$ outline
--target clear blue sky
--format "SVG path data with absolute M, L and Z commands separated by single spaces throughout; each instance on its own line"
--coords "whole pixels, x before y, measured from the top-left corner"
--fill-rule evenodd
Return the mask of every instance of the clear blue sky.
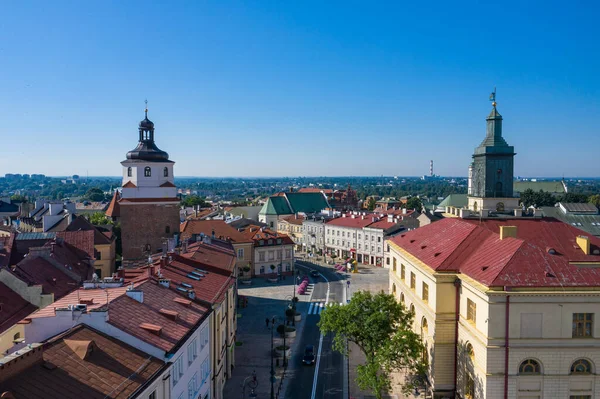
M 178 176 L 420 175 L 428 172 L 430 158 L 435 161 L 437 174 L 466 175 L 471 153 L 485 136 L 485 116 L 490 112 L 489 93 L 497 86 L 499 111 L 504 117 L 504 135 L 517 152 L 515 170 L 518 176 L 600 176 L 599 138 L 600 134 L 600 44 L 597 24 L 600 2 L 517 1 L 471 2 L 227 1 L 2 2 L 0 13 L 0 173 L 119 175 L 124 154 L 137 144 L 137 124 L 143 117 L 144 99 L 149 99 L 149 117 L 155 122 L 157 143 L 176 162 L 175 171 Z

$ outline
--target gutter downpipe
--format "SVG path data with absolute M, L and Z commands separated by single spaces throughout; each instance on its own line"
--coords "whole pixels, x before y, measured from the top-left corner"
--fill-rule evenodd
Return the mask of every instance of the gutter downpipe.
M 508 371 L 509 365 L 508 367 L 509 357 L 509 321 L 510 299 L 510 295 L 507 295 L 506 299 L 505 322 L 505 361 L 504 392 L 504 399 L 508 399 Z M 506 292 L 507 287 L 505 287 Z
M 456 397 L 458 381 L 457 380 L 458 358 L 458 332 L 460 313 L 460 294 L 461 282 L 458 278 L 454 281 L 455 291 L 455 334 L 454 357 L 454 381 L 455 385 L 454 392 L 454 397 Z

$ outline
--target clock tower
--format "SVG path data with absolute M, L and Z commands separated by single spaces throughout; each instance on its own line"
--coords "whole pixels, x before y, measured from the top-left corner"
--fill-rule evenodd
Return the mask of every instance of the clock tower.
M 513 196 L 514 159 L 515 154 L 513 146 L 509 146 L 502 134 L 502 117 L 497 110 L 496 95 L 495 90 L 490 97 L 493 108 L 486 119 L 487 125 L 486 135 L 483 141 L 475 150 L 473 156 L 473 161 L 469 167 L 468 196 L 468 207 L 473 212 L 481 212 L 484 217 L 494 213 L 503 214 L 514 214 L 515 210 L 519 208 L 518 199 Z
M 168 159 L 170 155 L 156 147 L 154 123 L 148 119 L 148 111 L 146 107 L 145 118 L 139 124 L 139 139 L 137 147 L 126 154 L 126 159 L 121 162 L 123 169 L 122 189 L 119 201 L 123 254 L 124 261 L 145 259 L 151 254 L 161 250 L 165 241 L 173 238 L 175 234 L 179 232 L 180 221 L 179 206 L 179 200 L 174 182 L 173 169 L 174 162 Z

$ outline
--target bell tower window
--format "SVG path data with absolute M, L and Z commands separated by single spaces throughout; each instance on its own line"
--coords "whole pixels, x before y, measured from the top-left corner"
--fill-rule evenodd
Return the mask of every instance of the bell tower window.
M 147 166 L 147 167 L 144 168 L 144 176 L 147 177 L 151 177 L 151 168 Z
M 496 190 L 496 197 L 502 197 L 503 192 L 502 194 L 503 187 L 502 182 L 496 182 L 495 188 Z
M 164 177 L 168 177 L 169 176 L 169 172 L 167 167 L 164 167 Z
M 132 169 L 133 168 L 129 167 L 127 169 L 127 175 L 128 177 L 132 177 Z

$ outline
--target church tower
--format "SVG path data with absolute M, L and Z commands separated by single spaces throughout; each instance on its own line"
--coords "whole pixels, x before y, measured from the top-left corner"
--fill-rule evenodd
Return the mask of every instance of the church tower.
M 514 158 L 515 154 L 513 146 L 509 146 L 502 134 L 502 117 L 497 109 L 496 96 L 495 90 L 490 97 L 493 108 L 486 119 L 487 125 L 486 136 L 482 142 L 475 150 L 473 156 L 473 161 L 469 167 L 468 202 L 469 209 L 474 212 L 481 212 L 486 216 L 490 213 L 508 213 L 513 214 L 518 205 L 518 199 L 513 197 Z
M 145 118 L 139 124 L 139 141 L 137 147 L 126 154 L 126 160 L 122 161 L 123 171 L 122 189 L 119 201 L 121 230 L 122 230 L 123 259 L 127 261 L 145 259 L 151 254 L 160 251 L 165 243 L 179 232 L 180 221 L 179 204 L 176 187 L 174 183 L 173 168 L 174 162 L 170 160 L 168 154 L 157 147 L 154 140 L 154 123 L 148 119 L 148 111 L 146 107 Z

